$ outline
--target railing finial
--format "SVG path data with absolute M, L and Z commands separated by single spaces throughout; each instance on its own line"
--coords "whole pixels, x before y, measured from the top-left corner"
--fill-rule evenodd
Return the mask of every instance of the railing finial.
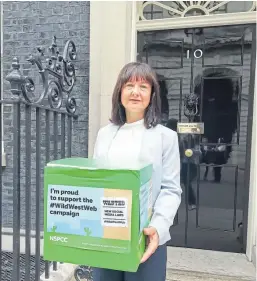
M 10 82 L 11 86 L 11 91 L 13 95 L 20 95 L 22 92 L 22 87 L 24 83 L 25 79 L 20 70 L 19 58 L 15 57 L 14 56 L 12 64 L 12 68 L 13 70 L 7 75 L 6 80 Z

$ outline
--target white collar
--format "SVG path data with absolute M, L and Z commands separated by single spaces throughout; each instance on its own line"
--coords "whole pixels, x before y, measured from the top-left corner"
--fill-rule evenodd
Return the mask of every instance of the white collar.
M 122 126 L 125 127 L 132 127 L 139 126 L 144 124 L 144 119 L 140 119 L 142 120 L 139 120 L 135 122 L 130 123 L 126 123 Z

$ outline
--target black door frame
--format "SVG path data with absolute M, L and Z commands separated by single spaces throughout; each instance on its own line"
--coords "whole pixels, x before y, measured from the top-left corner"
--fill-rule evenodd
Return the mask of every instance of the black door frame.
M 248 108 L 247 125 L 246 148 L 245 174 L 244 179 L 244 187 L 245 193 L 244 191 L 243 216 L 242 222 L 243 224 L 243 237 L 242 251 L 246 254 L 247 237 L 248 221 L 248 210 L 249 206 L 250 176 L 251 159 L 252 137 L 253 115 L 254 101 L 255 76 L 256 66 L 256 24 L 252 23 L 247 24 L 240 24 L 247 26 L 252 27 L 252 52 L 251 56 L 250 75 L 248 101 Z M 193 29 L 201 28 L 200 26 L 194 26 Z M 170 30 L 178 30 L 183 29 L 183 27 L 174 29 Z M 210 26 L 206 27 L 201 27 L 206 28 L 210 27 L 214 28 L 217 26 Z M 234 24 L 229 24 L 227 25 L 221 25 L 224 26 L 231 26 Z M 138 32 L 146 32 L 148 31 L 138 30 Z M 164 29 L 160 29 L 161 32 Z M 221 27 L 220 25 L 216 27 Z M 159 31 L 155 29 L 154 31 Z
M 248 212 L 250 197 L 250 184 L 251 160 L 252 138 L 253 116 L 254 102 L 254 98 L 255 83 L 256 61 L 256 24 L 252 24 L 252 29 L 253 27 L 252 34 L 253 38 L 252 41 L 252 50 L 250 72 L 249 94 L 248 105 L 247 130 L 246 145 L 247 145 L 246 150 L 246 161 L 244 183 L 246 193 L 244 193 L 245 197 L 244 199 L 243 214 L 243 250 L 246 254 L 247 241 L 248 219 Z

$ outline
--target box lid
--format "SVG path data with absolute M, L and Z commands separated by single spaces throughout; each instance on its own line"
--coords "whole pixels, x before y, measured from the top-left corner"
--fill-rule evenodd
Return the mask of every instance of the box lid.
M 47 167 L 62 167 L 79 169 L 94 170 L 102 169 L 111 170 L 140 170 L 148 166 L 151 166 L 151 164 L 140 162 L 139 161 L 132 163 L 134 164 L 128 163 L 120 163 L 120 165 L 110 163 L 110 162 L 98 160 L 90 158 L 74 157 L 70 157 L 72 158 L 65 158 L 57 160 L 52 161 L 48 163 L 47 162 Z

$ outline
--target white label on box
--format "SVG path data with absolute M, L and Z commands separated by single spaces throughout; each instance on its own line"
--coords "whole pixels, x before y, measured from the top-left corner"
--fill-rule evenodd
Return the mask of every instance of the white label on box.
M 127 198 L 115 197 L 102 197 L 101 200 L 101 222 L 102 226 L 113 227 L 128 227 L 128 200 Z

